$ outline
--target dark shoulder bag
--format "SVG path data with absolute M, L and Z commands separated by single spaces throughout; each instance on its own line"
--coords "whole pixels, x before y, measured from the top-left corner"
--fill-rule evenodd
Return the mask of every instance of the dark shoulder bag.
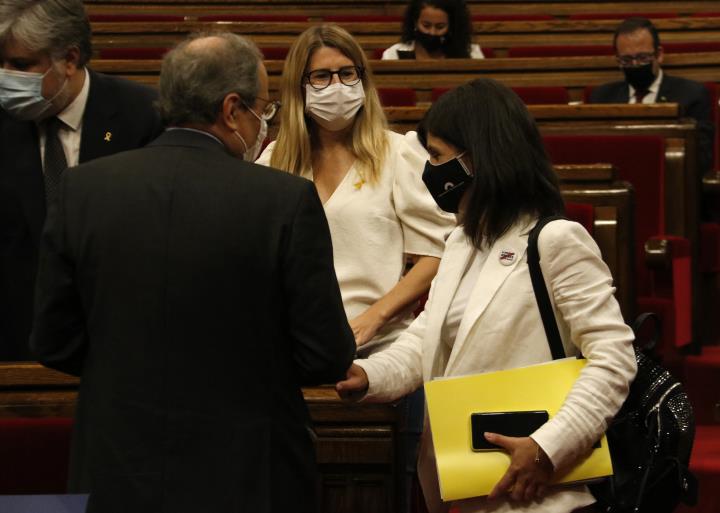
M 637 374 L 630 387 L 629 394 L 620 410 L 608 427 L 607 436 L 614 472 L 613 476 L 589 486 L 602 511 L 609 513 L 671 513 L 680 502 L 693 506 L 697 499 L 697 481 L 688 468 L 695 430 L 693 412 L 687 396 L 680 383 L 668 372 L 646 354 L 652 347 L 639 348 L 635 340 Z M 542 274 L 538 249 L 538 236 L 546 223 L 563 217 L 549 217 L 540 219 L 529 235 L 527 257 L 533 287 L 553 359 L 564 358 L 565 354 L 547 289 Z M 659 327 L 659 319 L 653 314 L 641 314 L 632 326 L 637 338 L 641 324 L 652 319 Z

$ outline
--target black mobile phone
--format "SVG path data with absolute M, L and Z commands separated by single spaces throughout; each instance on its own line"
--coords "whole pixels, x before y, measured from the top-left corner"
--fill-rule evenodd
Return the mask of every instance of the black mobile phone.
M 530 435 L 546 422 L 549 418 L 548 412 L 544 410 L 536 411 L 522 411 L 475 413 L 471 414 L 472 449 L 476 451 L 495 450 L 501 449 L 500 447 L 487 441 L 484 436 L 485 431 L 513 437 L 525 437 Z

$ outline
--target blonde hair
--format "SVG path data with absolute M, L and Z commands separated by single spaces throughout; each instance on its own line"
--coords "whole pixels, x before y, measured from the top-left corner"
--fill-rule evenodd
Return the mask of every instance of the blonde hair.
M 371 183 L 377 181 L 387 153 L 388 145 L 386 130 L 387 122 L 363 50 L 347 31 L 336 25 L 321 25 L 305 30 L 293 44 L 286 59 L 281 81 L 281 103 L 279 132 L 270 161 L 270 166 L 299 175 L 309 172 L 312 166 L 312 151 L 311 140 L 313 127 L 311 118 L 305 115 L 303 76 L 314 52 L 321 47 L 335 48 L 363 69 L 362 83 L 365 94 L 364 105 L 357 114 L 353 126 L 350 150 L 357 160 L 357 172 Z

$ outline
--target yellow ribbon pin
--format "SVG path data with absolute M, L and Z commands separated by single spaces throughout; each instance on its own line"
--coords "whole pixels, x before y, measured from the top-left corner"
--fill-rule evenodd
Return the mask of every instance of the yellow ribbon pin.
M 106 142 L 110 142 L 112 137 L 112 133 L 110 132 L 106 132 L 104 138 L 104 139 Z

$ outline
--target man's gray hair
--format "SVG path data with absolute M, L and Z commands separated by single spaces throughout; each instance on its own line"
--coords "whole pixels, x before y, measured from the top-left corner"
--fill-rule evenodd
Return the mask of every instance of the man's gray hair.
M 81 0 L 0 0 L 0 44 L 5 44 L 11 39 L 33 52 L 48 53 L 54 60 L 63 58 L 69 48 L 75 47 L 79 49 L 79 66 L 84 66 L 89 60 L 92 53 L 90 24 Z
M 254 43 L 248 39 L 228 32 L 193 35 L 164 56 L 161 68 L 158 103 L 163 121 L 170 126 L 190 123 L 213 124 L 221 111 L 224 98 L 231 93 L 237 93 L 247 106 L 254 106 L 259 90 L 259 77 L 258 68 L 263 56 Z M 193 45 L 194 40 L 213 36 L 222 40 L 219 44 Z

